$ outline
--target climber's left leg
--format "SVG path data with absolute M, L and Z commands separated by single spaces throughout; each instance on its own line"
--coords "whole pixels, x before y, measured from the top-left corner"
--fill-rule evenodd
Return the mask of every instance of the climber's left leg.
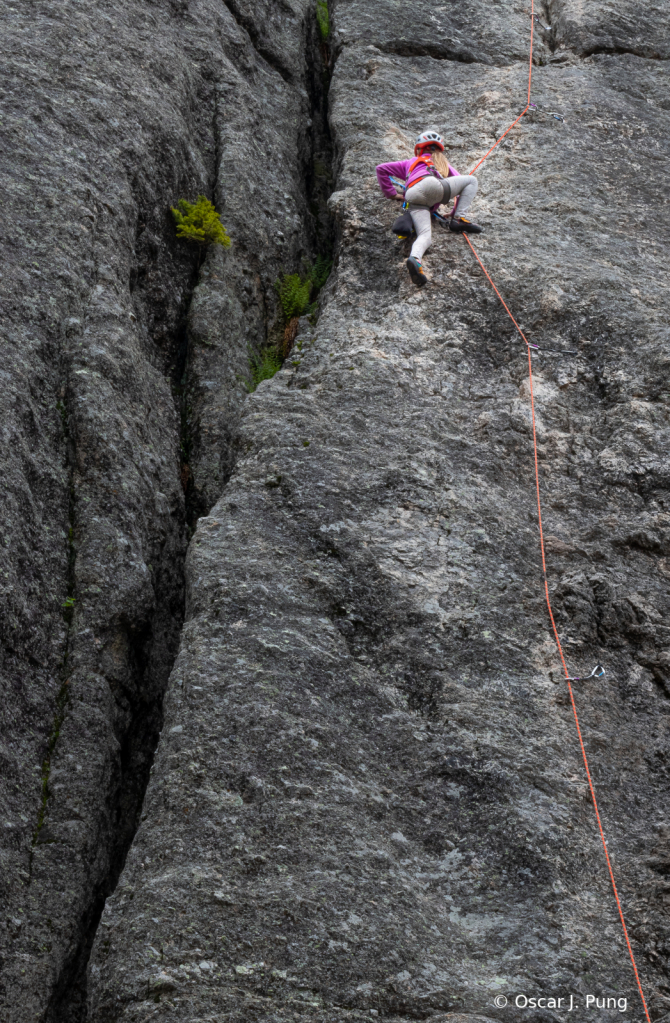
M 432 238 L 431 225 L 431 216 L 430 209 L 417 207 L 410 205 L 410 213 L 416 234 L 416 238 L 411 249 L 411 256 L 421 262 L 426 249 L 430 246 Z

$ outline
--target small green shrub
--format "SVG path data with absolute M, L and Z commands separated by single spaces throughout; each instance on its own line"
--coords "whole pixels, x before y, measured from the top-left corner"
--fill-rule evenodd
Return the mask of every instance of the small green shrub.
M 283 311 L 287 319 L 303 315 L 309 304 L 312 287 L 312 279 L 308 276 L 304 281 L 299 274 L 284 274 L 275 283 Z
M 202 245 L 219 244 L 226 248 L 230 246 L 231 240 L 225 228 L 220 221 L 220 216 L 211 202 L 205 196 L 199 195 L 195 204 L 190 203 L 184 199 L 180 199 L 177 204 L 177 208 L 171 208 L 175 220 L 177 231 L 177 237 Z
M 309 269 L 309 278 L 317 291 L 324 285 L 330 273 L 332 265 L 332 260 L 320 255 L 316 259 L 314 264 Z
M 324 41 L 328 38 L 329 32 L 329 13 L 327 0 L 316 0 L 316 14 L 318 26 L 321 36 Z
M 282 274 L 275 283 L 275 287 L 278 293 L 283 312 L 287 320 L 313 312 L 316 307 L 316 302 L 309 303 L 313 292 L 318 292 L 325 283 L 329 275 L 333 261 L 323 256 L 318 255 L 313 265 L 304 260 L 304 270 L 302 274 Z
M 250 350 L 250 365 L 251 381 L 243 380 L 245 388 L 251 393 L 261 381 L 273 377 L 290 353 L 299 329 L 299 318 L 306 313 L 315 315 L 317 308 L 317 300 L 310 302 L 313 295 L 316 300 L 320 288 L 326 283 L 333 261 L 319 255 L 313 264 L 304 261 L 303 272 L 290 274 L 283 272 L 275 282 L 275 286 L 284 316 L 284 329 L 275 344 L 264 349 L 258 354 Z
M 244 381 L 244 386 L 249 393 L 253 392 L 261 381 L 272 378 L 281 367 L 283 361 L 275 347 L 269 347 L 262 350 L 260 353 L 250 352 L 250 361 L 251 381 Z

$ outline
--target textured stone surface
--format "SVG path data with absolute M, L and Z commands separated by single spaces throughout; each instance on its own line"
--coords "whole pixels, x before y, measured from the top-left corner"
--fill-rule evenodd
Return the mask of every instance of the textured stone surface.
M 405 249 L 388 231 L 398 208 L 378 193 L 374 164 L 409 154 L 416 131 L 431 125 L 446 134 L 452 164 L 469 169 L 525 105 L 528 9 L 521 6 L 332 3 L 332 51 L 319 48 L 310 3 L 134 2 L 116 5 L 52 3 L 3 10 L 3 335 L 2 784 L 2 1020 L 77 1023 L 84 1018 L 82 974 L 102 900 L 112 892 L 136 825 L 154 744 L 163 727 L 137 833 L 96 935 L 88 977 L 89 1021 L 307 1020 L 540 1020 L 552 1015 L 494 1008 L 495 994 L 628 997 L 628 1016 L 640 1017 L 541 590 L 525 351 L 463 240 L 437 232 L 426 262 L 432 281 L 418 294 L 406 280 Z M 606 664 L 605 680 L 577 685 L 577 700 L 612 857 L 654 1020 L 667 1016 L 670 925 L 666 909 L 670 665 L 668 461 L 667 190 L 668 82 L 665 11 L 554 2 L 540 12 L 533 96 L 538 105 L 481 170 L 476 213 L 487 232 L 474 243 L 530 338 L 546 350 L 533 357 L 550 589 L 571 672 Z M 315 327 L 306 320 L 285 368 L 247 397 L 248 350 L 261 346 L 277 321 L 273 280 L 328 239 L 320 200 L 328 180 L 324 61 L 329 63 L 336 263 Z M 234 244 L 204 261 L 175 243 L 168 204 L 202 190 L 216 199 Z M 195 517 L 200 516 L 186 561 L 186 618 L 162 716 L 161 697 L 180 636 L 183 547 Z
M 274 225 L 260 230 L 268 296 L 255 289 L 267 307 L 245 325 L 226 315 L 228 356 L 248 374 L 248 347 L 264 342 L 276 299 L 270 285 L 288 249 L 294 261 L 303 239 L 278 239 L 277 190 L 297 192 L 299 112 L 305 110 L 306 23 L 301 2 L 273 11 L 285 34 L 271 27 L 279 71 L 258 54 L 256 41 L 220 3 L 43 3 L 2 11 L 2 329 L 2 558 L 0 620 L 2 686 L 0 891 L 2 900 L 0 1014 L 6 1020 L 64 1019 L 77 1010 L 78 977 L 105 896 L 112 890 L 134 829 L 161 720 L 161 698 L 176 651 L 183 610 L 186 457 L 194 432 L 182 393 L 185 375 L 194 391 L 209 387 L 208 361 L 186 345 L 186 317 L 198 255 L 176 239 L 169 207 L 180 197 L 215 193 L 217 172 L 225 164 L 232 191 L 242 174 L 249 133 L 255 133 L 258 159 L 273 154 L 271 210 L 254 215 Z M 259 237 L 239 231 L 227 262 L 258 277 L 259 265 L 243 246 Z M 211 343 L 199 334 L 206 283 L 191 306 L 192 348 Z M 226 294 L 216 292 L 223 307 L 241 286 L 231 273 Z M 232 95 L 235 109 L 246 112 L 235 124 L 230 115 Z M 210 276 L 223 264 L 215 255 Z
M 426 260 L 432 282 L 418 294 L 406 278 L 403 247 L 388 232 L 397 208 L 378 195 L 374 163 L 407 155 L 416 130 L 431 124 L 446 135 L 453 164 L 465 171 L 488 148 L 523 105 L 528 71 L 522 62 L 467 62 L 406 55 L 387 40 L 409 36 L 414 8 L 366 8 L 340 3 L 333 14 L 338 51 L 330 97 L 338 181 L 330 203 L 338 230 L 337 266 L 316 330 L 304 329 L 290 363 L 245 402 L 240 459 L 221 499 L 200 521 L 187 558 L 187 619 L 167 698 L 165 723 L 139 829 L 118 889 L 107 903 L 90 966 L 91 1019 L 229 1019 L 370 1018 L 370 1012 L 409 1020 L 457 1010 L 503 1020 L 549 1017 L 493 1007 L 495 993 L 625 997 L 637 1019 L 641 1015 L 594 821 L 573 723 L 543 600 L 533 476 L 527 359 L 521 345 L 463 240 L 439 233 Z M 478 249 L 534 343 L 578 354 L 533 356 L 550 585 L 557 619 L 575 675 L 603 661 L 606 679 L 577 686 L 578 704 L 626 914 L 655 1018 L 664 1015 L 667 919 L 661 905 L 667 849 L 667 600 L 667 230 L 658 217 L 666 186 L 668 70 L 662 63 L 627 55 L 572 56 L 536 69 L 533 96 L 538 105 L 482 172 L 476 212 L 486 230 Z
M 606 12 L 601 4 L 590 2 L 585 3 L 572 0 L 551 0 L 546 8 L 538 12 L 542 22 L 542 38 L 564 58 L 563 50 L 571 50 L 582 55 L 590 55 L 595 53 L 632 54 L 647 58 L 667 59 L 670 55 L 670 43 L 667 32 L 667 8 L 657 0 L 642 8 L 636 2 L 621 2 L 607 5 Z
M 397 0 L 383 0 L 372 5 L 360 0 L 336 0 L 332 4 L 335 45 L 372 44 L 386 52 L 407 56 L 429 55 L 435 59 L 486 64 L 507 64 L 511 61 L 528 59 L 528 5 L 521 3 L 494 4 L 485 8 L 476 0 L 456 5 L 436 4 L 423 0 L 410 5 Z M 417 95 L 410 78 L 406 83 L 408 96 L 422 103 L 426 97 Z M 537 55 L 548 54 L 550 33 L 547 33 L 547 43 L 538 38 Z

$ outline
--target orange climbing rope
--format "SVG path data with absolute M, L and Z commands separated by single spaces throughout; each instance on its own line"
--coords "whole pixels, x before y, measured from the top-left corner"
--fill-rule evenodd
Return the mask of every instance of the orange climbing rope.
M 556 644 L 563 668 L 570 698 L 578 738 L 603 850 L 624 936 L 647 1023 L 651 1023 L 650 1017 L 627 928 L 608 850 L 579 720 L 570 678 L 553 613 L 548 586 L 541 506 L 536 429 L 531 350 L 529 342 L 501 295 L 481 260 L 467 234 L 462 234 L 465 240 L 513 324 L 526 345 L 528 362 L 536 496 L 544 588 L 546 603 Z M 479 167 L 516 123 L 522 118 L 530 106 L 533 44 L 534 0 L 531 0 L 531 31 L 527 104 L 523 111 L 475 166 L 474 171 Z
M 512 129 L 523 117 L 529 109 L 531 102 L 532 55 L 533 51 L 534 11 L 534 0 L 531 0 L 531 22 L 530 53 L 527 98 L 527 103 L 524 109 L 518 117 L 513 121 L 502 135 L 498 138 L 494 144 L 469 173 L 473 174 L 478 168 L 487 158 Z

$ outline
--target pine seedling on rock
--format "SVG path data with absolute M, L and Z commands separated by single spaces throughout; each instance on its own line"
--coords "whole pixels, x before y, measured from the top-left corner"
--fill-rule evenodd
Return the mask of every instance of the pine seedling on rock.
M 175 220 L 177 231 L 177 237 L 194 242 L 201 246 L 215 244 L 222 245 L 225 249 L 230 246 L 231 240 L 213 204 L 205 196 L 199 195 L 194 205 L 184 199 L 180 199 L 177 204 L 177 208 L 170 208 Z

